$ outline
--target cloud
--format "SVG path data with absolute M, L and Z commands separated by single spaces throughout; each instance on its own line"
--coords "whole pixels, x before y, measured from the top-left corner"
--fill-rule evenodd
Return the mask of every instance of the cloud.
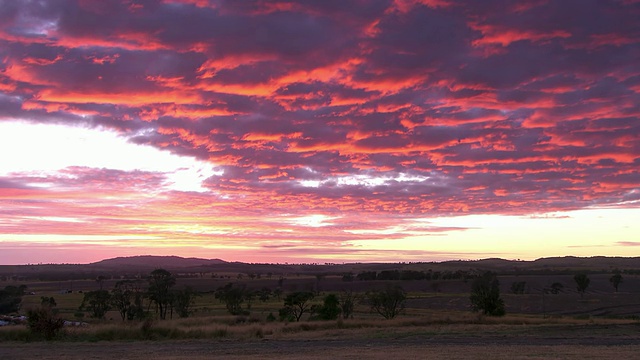
M 633 247 L 640 246 L 640 242 L 628 241 L 623 241 L 615 243 L 620 246 L 629 247 Z
M 169 173 L 86 165 L 66 168 L 52 176 L 20 173 L 3 178 L 0 188 L 27 194 L 35 192 L 56 198 L 51 189 L 14 188 L 12 184 L 54 184 L 70 198 L 82 197 L 89 202 L 87 192 L 128 194 L 137 205 L 140 192 L 163 195 L 162 205 L 193 201 L 223 210 L 334 216 L 350 213 L 398 215 L 403 217 L 461 214 L 534 214 L 599 206 L 629 206 L 639 200 L 640 130 L 640 77 L 636 68 L 640 60 L 640 8 L 637 2 L 538 1 L 515 5 L 496 0 L 473 4 L 450 1 L 324 1 L 315 3 L 292 1 L 190 1 L 104 2 L 3 2 L 0 21 L 0 119 L 113 130 L 130 142 L 207 162 L 218 171 L 197 178 L 208 193 L 179 198 L 185 192 L 168 189 Z M 86 212 L 81 206 L 62 213 Z M 386 228 L 368 223 L 367 230 Z M 125 206 L 129 200 L 107 206 Z

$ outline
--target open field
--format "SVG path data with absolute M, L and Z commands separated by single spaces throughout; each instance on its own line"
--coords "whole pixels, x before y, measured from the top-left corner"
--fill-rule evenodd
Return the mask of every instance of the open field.
M 557 316 L 612 316 L 617 317 L 640 316 L 640 278 L 636 275 L 625 275 L 620 291 L 616 293 L 609 280 L 610 274 L 590 274 L 591 283 L 583 298 L 577 293 L 572 275 L 500 275 L 501 292 L 508 313 Z M 215 299 L 213 294 L 216 289 L 231 282 L 245 285 L 249 290 L 258 290 L 265 287 L 271 289 L 281 288 L 284 294 L 296 291 L 319 291 L 318 302 L 324 294 L 339 292 L 348 289 L 361 294 L 373 289 L 382 289 L 389 284 L 400 285 L 408 294 L 406 314 L 420 314 L 426 310 L 453 311 L 468 311 L 471 281 L 455 280 L 357 281 L 345 282 L 338 276 L 328 276 L 319 281 L 314 276 L 304 275 L 291 275 L 283 280 L 264 278 L 259 279 L 215 278 L 208 277 L 178 278 L 176 288 L 189 286 L 202 293 L 196 300 L 194 308 L 198 315 L 225 315 L 226 311 L 220 302 Z M 76 280 L 74 281 L 36 281 L 22 282 L 8 281 L 0 282 L 0 288 L 9 285 L 25 284 L 36 295 L 28 295 L 23 298 L 23 308 L 28 308 L 38 305 L 41 296 L 54 296 L 61 314 L 67 317 L 73 317 L 82 301 L 83 292 L 100 289 L 96 280 Z M 273 298 L 266 303 L 256 300 L 252 302 L 252 314 L 264 316 L 279 309 L 283 303 Z M 563 283 L 564 287 L 561 293 L 543 295 L 543 289 L 553 282 Z M 525 293 L 516 295 L 510 292 L 511 283 L 523 280 L 527 284 Z M 113 289 L 117 279 L 108 279 L 103 284 L 104 289 Z M 355 309 L 360 316 L 368 316 L 369 310 L 365 307 L 359 307 Z M 118 315 L 114 310 L 107 318 L 117 319 Z M 70 294 L 65 290 L 73 290 Z
M 113 273 L 100 282 L 90 278 L 81 278 L 49 280 L 37 279 L 37 273 L 24 277 L 9 276 L 0 282 L 0 288 L 24 284 L 34 294 L 22 296 L 22 312 L 40 305 L 41 297 L 55 297 L 58 315 L 66 320 L 87 322 L 86 326 L 65 328 L 53 341 L 45 342 L 32 337 L 25 325 L 0 326 L 0 359 L 110 359 L 115 358 L 138 359 L 314 359 L 338 358 L 349 359 L 427 358 L 432 359 L 567 359 L 636 358 L 640 351 L 640 279 L 637 271 L 626 273 L 618 293 L 609 281 L 614 267 L 600 263 L 590 268 L 582 263 L 579 270 L 566 268 L 518 270 L 514 272 L 512 266 L 499 262 L 503 273 L 498 273 L 501 293 L 507 312 L 505 317 L 487 317 L 471 312 L 469 298 L 472 280 L 465 278 L 436 278 L 417 280 L 345 280 L 341 274 L 323 272 L 323 266 L 299 267 L 299 272 L 285 269 L 286 273 L 256 273 L 245 263 L 244 273 L 222 268 L 215 272 L 177 271 L 176 290 L 188 286 L 199 292 L 190 317 L 147 321 L 122 321 L 118 313 L 111 309 L 103 319 L 91 319 L 87 311 L 78 311 L 85 293 L 103 288 L 110 291 L 123 276 Z M 270 321 L 270 314 L 278 315 L 285 295 L 298 291 L 309 291 L 317 294 L 311 303 L 319 305 L 327 294 L 338 294 L 345 290 L 353 291 L 358 297 L 352 318 L 326 321 L 310 320 L 306 314 L 300 322 Z M 389 285 L 400 285 L 407 293 L 405 310 L 396 319 L 386 320 L 372 311 L 363 299 L 367 291 L 383 289 Z M 268 288 L 281 290 L 282 294 L 262 301 L 255 298 L 242 304 L 248 315 L 230 315 L 224 305 L 214 296 L 215 290 L 229 283 L 238 284 L 252 291 Z M 573 276 L 578 271 L 588 273 L 591 283 L 583 297 L 577 291 Z M 404 266 L 400 264 L 358 264 L 358 271 L 383 271 Z M 446 269 L 440 264 L 408 265 L 424 272 L 427 266 L 452 274 L 457 268 Z M 526 282 L 524 294 L 513 294 L 509 288 L 515 282 Z M 557 295 L 544 292 L 553 283 L 562 283 L 564 288 Z M 142 273 L 137 276 L 142 284 L 146 284 L 146 275 Z
M 27 343 L 19 342 L 0 342 L 0 353 L 3 359 L 88 359 L 126 358 L 131 359 L 207 359 L 211 358 L 242 359 L 322 359 L 330 358 L 351 359 L 369 358 L 374 359 L 387 359 L 392 356 L 402 359 L 422 358 L 439 359 L 476 359 L 480 358 L 503 359 L 595 359 L 614 358 L 625 359 L 636 358 L 640 347 L 640 327 L 637 323 L 621 322 L 575 322 L 532 325 L 478 324 L 444 324 L 407 326 L 403 321 L 392 321 L 379 327 L 338 329 L 318 329 L 279 333 L 258 338 L 230 338 L 199 340 L 127 341 L 72 342 L 68 341 Z

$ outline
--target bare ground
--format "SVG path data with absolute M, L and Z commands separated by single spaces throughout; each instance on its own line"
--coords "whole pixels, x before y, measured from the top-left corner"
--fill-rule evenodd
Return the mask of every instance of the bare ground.
M 204 340 L 129 342 L 100 342 L 92 343 L 68 342 L 0 343 L 0 359 L 136 359 L 153 360 L 176 359 L 299 359 L 387 359 L 395 357 L 399 359 L 611 359 L 636 359 L 640 353 L 640 329 L 638 325 L 613 325 L 531 327 L 521 326 L 477 328 L 467 330 L 439 331 L 414 329 L 386 334 L 382 332 L 368 333 L 338 332 L 301 334 L 300 339 L 214 340 Z

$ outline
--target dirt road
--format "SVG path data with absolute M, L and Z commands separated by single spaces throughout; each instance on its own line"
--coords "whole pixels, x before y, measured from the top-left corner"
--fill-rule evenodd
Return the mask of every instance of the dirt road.
M 337 339 L 313 339 L 203 340 L 142 342 L 112 342 L 80 343 L 68 342 L 0 343 L 0 359 L 128 359 L 143 360 L 186 359 L 315 359 L 448 359 L 601 359 L 610 358 L 627 359 L 636 358 L 640 352 L 640 327 L 632 325 L 622 328 L 593 327 L 583 328 L 559 329 L 550 334 L 533 333 L 529 334 L 492 333 L 450 334 L 441 335 L 427 334 L 405 334 L 388 337 L 350 339 L 345 336 Z

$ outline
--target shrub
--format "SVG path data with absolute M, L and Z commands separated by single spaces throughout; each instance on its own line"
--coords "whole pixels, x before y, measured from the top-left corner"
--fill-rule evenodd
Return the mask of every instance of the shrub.
M 374 291 L 367 293 L 366 297 L 372 310 L 383 316 L 386 319 L 392 319 L 402 312 L 405 306 L 406 294 L 404 290 L 399 286 L 392 287 L 390 286 L 383 291 Z
M 338 297 L 334 294 L 328 294 L 324 299 L 323 305 L 319 306 L 315 309 L 317 313 L 317 318 L 321 320 L 336 320 L 341 313 L 341 309 Z
M 473 311 L 481 311 L 483 315 L 497 316 L 501 316 L 505 315 L 505 308 L 503 299 L 500 297 L 499 282 L 495 273 L 491 272 L 487 272 L 480 277 L 474 280 L 472 287 L 472 292 L 470 298 Z
M 64 324 L 64 320 L 57 317 L 53 312 L 51 307 L 41 306 L 40 308 L 32 309 L 27 312 L 27 318 L 28 316 L 27 324 L 31 334 L 35 335 L 38 337 L 42 337 L 47 340 L 50 340 L 57 336 Z
M 312 308 L 310 302 L 314 298 L 314 294 L 310 292 L 294 292 L 286 297 L 284 301 L 284 308 L 280 309 L 279 313 L 281 320 L 294 321 L 300 321 L 303 314 L 307 312 L 311 312 Z
M 574 281 L 576 282 L 577 286 L 577 290 L 580 294 L 582 298 L 583 297 L 585 292 L 588 287 L 590 283 L 590 280 L 586 274 L 582 273 L 580 274 L 576 274 L 574 277 Z
M 276 320 L 276 318 L 272 312 L 271 311 L 267 317 L 266 316 L 266 321 L 268 322 L 272 322 Z

